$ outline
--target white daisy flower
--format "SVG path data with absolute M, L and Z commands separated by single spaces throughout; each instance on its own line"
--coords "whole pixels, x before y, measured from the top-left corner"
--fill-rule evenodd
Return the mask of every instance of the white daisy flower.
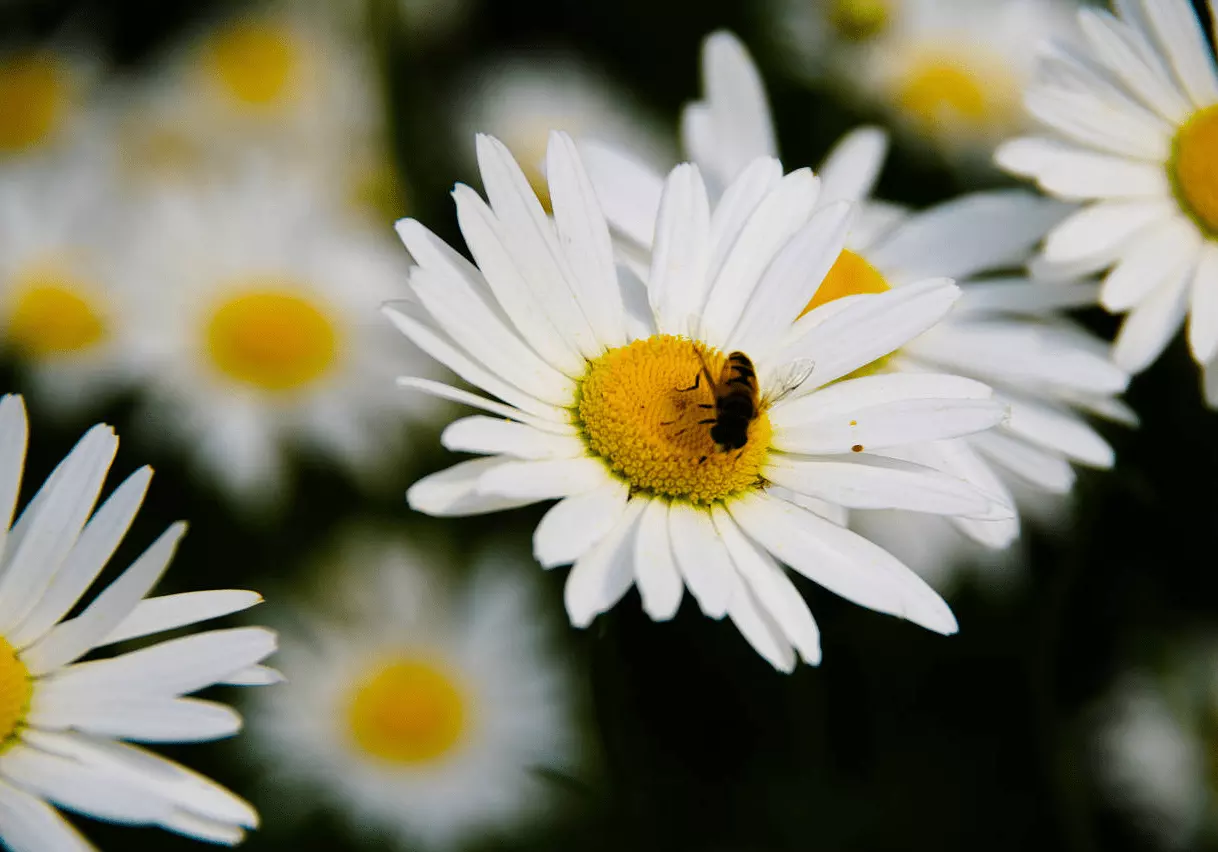
M 1087 204 L 1048 235 L 1043 256 L 1047 270 L 1109 270 L 1100 288 L 1100 304 L 1113 313 L 1128 313 L 1112 352 L 1117 363 L 1135 374 L 1152 364 L 1189 315 L 1188 342 L 1195 359 L 1205 368 L 1205 396 L 1212 407 L 1218 407 L 1218 166 L 1218 72 L 1213 51 L 1191 4 L 1182 0 L 1120 0 L 1117 16 L 1095 9 L 1078 13 L 1086 43 L 1075 51 L 1048 50 L 1042 60 L 1042 76 L 1025 98 L 1030 112 L 1046 126 L 1046 135 L 1011 140 L 997 151 L 997 162 L 1013 173 L 1031 177 L 1050 195 Z
M 62 414 L 74 414 L 125 386 L 131 374 L 125 359 L 130 347 L 132 295 L 122 276 L 121 218 L 114 215 L 113 183 L 106 172 L 87 160 L 72 157 L 30 160 L 0 172 L 0 336 L 6 349 L 20 360 L 30 391 L 45 405 Z
M 907 451 L 905 457 L 959 476 L 1007 505 L 1014 505 L 1011 486 L 1022 482 L 1039 499 L 1069 492 L 1074 480 L 1073 463 L 1108 469 L 1114 462 L 1112 447 L 1083 419 L 1084 411 L 1129 420 L 1133 416 L 1113 397 L 1125 388 L 1129 376 L 1109 362 L 1105 345 L 1059 315 L 1060 310 L 1094 300 L 1094 286 L 1081 283 L 1040 284 L 1008 271 L 1020 266 L 1049 227 L 1064 216 L 1063 206 L 1018 192 L 975 193 L 915 214 L 869 197 L 886 155 L 886 137 L 866 127 L 844 136 L 822 165 L 819 207 L 845 199 L 863 204 L 843 251 L 817 289 L 813 280 L 805 310 L 862 293 L 883 293 L 938 274 L 959 280 L 965 295 L 947 318 L 869 369 L 902 373 L 946 372 L 986 382 L 1011 409 L 1011 418 L 998 429 Z M 707 39 L 704 54 L 705 99 L 687 107 L 682 125 L 688 153 L 722 188 L 750 167 L 752 157 L 776 155 L 774 133 L 762 82 L 744 47 L 729 33 L 718 33 Z M 660 205 L 663 180 L 620 152 L 588 144 L 594 185 L 618 234 L 623 256 L 637 268 L 651 256 L 650 238 Z M 853 521 L 930 578 L 977 555 L 964 538 L 936 528 L 933 520 L 862 514 Z M 1018 521 L 951 517 L 943 520 L 986 547 L 1005 548 L 1018 534 Z
M 327 604 L 295 610 L 279 655 L 288 683 L 260 695 L 250 719 L 255 743 L 275 777 L 269 788 L 284 796 L 268 806 L 285 813 L 304 812 L 319 798 L 328 799 L 360 830 L 384 841 L 391 837 L 403 848 L 452 848 L 474 838 L 534 820 L 554 808 L 552 785 L 542 773 L 577 770 L 579 748 L 572 688 L 533 588 L 521 565 L 505 558 L 483 558 L 466 585 L 456 590 L 398 536 L 351 535 L 324 564 L 318 590 Z
M 851 217 L 849 204 L 829 205 L 814 214 L 820 182 L 806 169 L 784 176 L 777 160 L 759 157 L 712 205 L 697 165 L 680 165 L 666 180 L 646 282 L 615 266 L 607 224 L 570 136 L 553 135 L 546 164 L 555 219 L 550 221 L 506 147 L 490 136 L 477 139 L 488 204 L 463 184 L 454 190 L 460 226 L 479 267 L 469 264 L 416 221 L 402 220 L 398 230 L 417 263 L 410 283 L 415 299 L 388 312 L 405 335 L 465 379 L 499 398 L 499 402 L 426 380 L 406 378 L 400 384 L 491 411 L 450 424 L 442 439 L 449 449 L 486 454 L 416 482 L 407 495 L 412 508 L 436 515 L 469 515 L 560 498 L 534 532 L 535 555 L 545 567 L 575 563 L 565 587 L 571 622 L 584 627 L 638 583 L 646 611 L 658 620 L 674 615 L 686 586 L 706 615 L 729 616 L 766 659 L 782 670 L 820 658 L 816 625 L 778 560 L 852 601 L 947 634 L 957 629 L 949 608 L 923 581 L 888 553 L 815 513 L 841 507 L 900 507 L 980 518 L 1008 517 L 1008 509 L 955 478 L 891 456 L 929 442 L 984 430 L 1003 420 L 1007 410 L 977 381 L 931 374 L 851 376 L 936 323 L 960 294 L 950 281 L 935 278 L 880 294 L 841 299 L 791 323 L 841 250 Z
M 469 142 L 480 132 L 501 138 L 524 170 L 534 190 L 548 207 L 549 197 L 543 168 L 550 131 L 563 130 L 578 139 L 591 138 L 622 145 L 632 140 L 640 156 L 657 165 L 671 160 L 671 144 L 655 130 L 655 121 L 603 73 L 565 54 L 540 55 L 534 52 L 524 56 L 507 56 L 486 64 L 459 86 L 459 95 L 455 98 L 454 137 L 461 152 L 467 153 L 471 171 L 476 163 Z
M 984 165 L 994 145 L 1025 127 L 1020 98 L 1035 69 L 1034 47 L 1045 37 L 1073 37 L 1072 13 L 1078 8 L 1078 0 L 774 0 L 777 36 L 799 71 L 812 78 L 824 77 L 845 90 L 852 99 L 863 97 L 886 111 L 901 129 L 970 166 Z
M 399 451 L 407 423 L 428 416 L 433 408 L 383 393 L 392 376 L 426 360 L 405 355 L 377 312 L 385 300 L 400 297 L 408 264 L 399 249 L 330 216 L 304 181 L 290 184 L 249 177 L 243 182 L 188 194 L 174 194 L 141 208 L 148 221 L 137 222 L 142 253 L 129 271 L 142 295 L 133 362 L 140 368 L 149 399 L 144 422 L 151 436 L 178 441 L 234 495 L 265 504 L 281 494 L 286 484 L 285 453 L 290 444 L 333 457 L 357 474 L 370 475 L 382 469 L 387 454 Z
M 1096 735 L 1092 744 L 1099 779 L 1113 803 L 1123 807 L 1137 824 L 1164 849 L 1196 849 L 1203 839 L 1218 838 L 1218 790 L 1213 773 L 1215 747 L 1213 721 L 1218 713 L 1218 649 L 1212 639 L 1205 641 L 1196 640 L 1172 652 L 1158 671 L 1140 670 L 1125 673 L 1096 711 Z
M 183 696 L 216 684 L 258 685 L 277 681 L 277 673 L 259 664 L 275 649 L 275 634 L 258 627 L 217 630 L 177 638 L 118 655 L 80 662 L 92 650 L 190 625 L 251 607 L 262 599 L 255 593 L 235 590 L 206 591 L 145 598 L 166 569 L 186 525 L 177 522 L 77 614 L 66 620 L 111 558 L 141 505 L 152 472 L 147 466 L 135 472 L 93 511 L 119 441 L 108 426 L 94 426 L 55 470 L 12 525 L 21 480 L 27 440 L 26 416 L 20 396 L 0 400 L 0 502 L 3 506 L 0 585 L 0 840 L 11 851 L 94 849 L 51 805 L 98 819 L 124 824 L 156 826 L 205 841 L 234 845 L 259 821 L 250 805 L 208 779 L 131 743 L 201 742 L 229 736 L 240 730 L 241 717 L 223 704 Z

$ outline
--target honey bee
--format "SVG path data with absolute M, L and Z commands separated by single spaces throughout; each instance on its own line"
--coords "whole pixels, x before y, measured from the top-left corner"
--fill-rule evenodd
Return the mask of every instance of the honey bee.
M 774 392 L 764 398 L 760 393 L 755 368 L 750 358 L 742 351 L 732 351 L 727 357 L 717 379 L 713 378 L 700 352 L 702 368 L 691 387 L 678 389 L 679 393 L 697 390 L 704 376 L 713 394 L 714 402 L 710 404 L 700 404 L 699 408 L 714 409 L 714 416 L 697 421 L 699 425 L 709 425 L 711 438 L 723 453 L 741 449 L 747 444 L 749 426 L 764 407 L 783 398 L 806 380 L 812 371 L 811 362 L 796 362 L 780 380 Z

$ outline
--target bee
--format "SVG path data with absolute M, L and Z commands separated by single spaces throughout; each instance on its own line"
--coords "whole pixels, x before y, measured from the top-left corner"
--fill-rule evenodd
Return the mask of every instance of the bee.
M 691 387 L 676 389 L 680 392 L 690 392 L 698 389 L 704 376 L 713 394 L 714 402 L 698 406 L 714 410 L 714 416 L 697 421 L 699 425 L 709 425 L 711 438 L 724 453 L 744 448 L 747 443 L 749 426 L 763 408 L 785 397 L 808 378 L 812 370 L 811 362 L 796 362 L 780 380 L 774 392 L 762 398 L 755 368 L 750 358 L 742 351 L 732 351 L 727 357 L 717 379 L 713 378 L 700 351 L 702 368 Z

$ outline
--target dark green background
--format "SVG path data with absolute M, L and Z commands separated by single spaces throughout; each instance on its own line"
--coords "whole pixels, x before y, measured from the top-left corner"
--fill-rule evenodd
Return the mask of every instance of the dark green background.
M 1139 431 L 1102 427 L 1119 451 L 1114 473 L 1080 472 L 1075 524 L 1068 539 L 1029 535 L 1026 580 L 1005 596 L 967 585 L 952 601 L 962 631 L 949 639 L 853 606 L 797 578 L 823 630 L 824 664 L 785 676 L 774 673 L 727 624 L 711 622 L 686 602 L 674 623 L 654 625 L 642 614 L 635 593 L 586 632 L 567 630 L 567 644 L 592 698 L 591 734 L 603 759 L 584 776 L 560 781 L 568 815 L 534 835 L 487 846 L 502 849 L 769 852 L 792 850 L 1141 850 L 1150 847 L 1101 797 L 1085 753 L 1089 716 L 1118 671 L 1132 664 L 1154 664 L 1179 638 L 1214 628 L 1218 611 L 1218 430 L 1200 398 L 1196 369 L 1179 339 L 1155 366 L 1135 380 L 1127 398 L 1144 420 Z M 412 189 L 413 214 L 457 242 L 448 191 L 454 179 L 474 180 L 451 156 L 450 137 L 441 130 L 450 83 L 500 48 L 569 46 L 603 65 L 669 121 L 698 90 L 697 51 L 702 35 L 722 25 L 736 29 L 758 56 L 773 102 L 786 164 L 816 164 L 843 130 L 880 117 L 785 78 L 759 20 L 760 3 L 736 0 L 480 0 L 465 30 L 443 45 L 417 45 L 385 28 L 379 46 L 391 84 L 397 152 Z M 446 538 L 455 549 L 473 548 L 471 528 L 484 538 L 502 531 L 524 551 L 542 507 L 455 522 L 412 517 L 400 495 L 414 477 L 452 462 L 431 434 L 420 441 L 436 449 L 374 499 L 363 498 L 332 467 L 302 458 L 295 500 L 282 516 L 264 525 L 248 521 L 207 484 L 192 481 L 180 459 L 124 439 L 115 469 L 120 476 L 149 461 L 158 471 L 149 500 L 116 563 L 124 564 L 172 520 L 189 518 L 192 529 L 162 590 L 239 586 L 268 593 L 267 615 L 333 531 L 357 514 L 398 524 L 409 536 Z M 37 38 L 69 25 L 95 35 L 119 65 L 135 66 L 187 27 L 236 3 L 94 2 L 0 3 L 0 42 Z M 967 190 L 944 165 L 910 155 L 896 146 L 880 186 L 880 196 L 920 206 Z M 270 811 L 247 849 L 358 849 L 362 846 L 320 808 L 316 817 L 287 831 Z M 238 740 L 169 751 L 259 803 L 258 776 Z M 27 483 L 38 483 L 86 426 L 58 428 L 35 407 Z M 79 822 L 101 848 L 175 850 L 200 847 L 164 833 Z M 124 435 L 133 434 L 129 399 L 102 413 Z M 545 577 L 554 609 L 561 608 L 562 569 Z M 1116 322 L 1095 311 L 1083 320 L 1109 337 Z M 2 388 L 20 391 L 21 375 L 6 368 Z

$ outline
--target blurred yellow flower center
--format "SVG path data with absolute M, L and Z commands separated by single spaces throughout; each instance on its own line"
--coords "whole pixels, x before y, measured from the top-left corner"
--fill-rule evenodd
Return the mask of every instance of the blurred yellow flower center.
M 208 351 L 214 365 L 225 375 L 239 382 L 267 391 L 289 391 L 299 389 L 317 380 L 334 366 L 338 358 L 339 334 L 331 317 L 314 302 L 293 292 L 289 282 L 266 281 L 269 286 L 246 289 L 220 304 L 209 319 L 206 331 Z
M 887 291 L 891 288 L 881 274 L 862 256 L 848 249 L 844 249 L 822 282 L 814 295 L 799 315 L 801 317 L 819 306 L 846 296 L 864 294 L 879 294 Z
M 293 33 L 286 27 L 271 21 L 245 20 L 230 25 L 213 35 L 208 54 L 209 69 L 224 91 L 242 104 L 263 107 L 271 106 L 290 96 L 299 73 L 302 59 L 300 48 Z
M 50 53 L 29 50 L 0 60 L 0 153 L 20 151 L 34 147 L 43 142 L 57 130 L 68 107 L 69 94 L 67 81 L 61 67 Z
M 864 41 L 881 33 L 890 22 L 894 0 L 831 0 L 828 15 L 829 22 L 843 38 L 859 41 Z
M 1017 122 L 1020 114 L 1020 94 L 1018 82 L 1006 67 L 982 57 L 959 55 L 946 52 L 931 52 L 920 57 L 911 64 L 897 86 L 896 103 L 900 110 L 925 133 L 936 134 L 962 129 L 977 131 L 995 127 L 1002 128 Z
M 716 416 L 715 395 L 702 366 L 717 380 L 726 356 L 702 343 L 662 334 L 613 349 L 591 362 L 580 388 L 578 415 L 589 447 L 636 491 L 701 504 L 716 502 L 759 485 L 761 469 L 770 445 L 771 425 L 764 409 L 748 423 L 746 444 L 740 449 L 724 450 L 709 434 Z
M 83 352 L 102 342 L 106 336 L 106 327 L 100 310 L 91 300 L 90 290 L 77 280 L 51 265 L 36 267 L 17 277 L 14 283 L 9 312 L 7 333 L 9 344 L 26 357 L 37 359 L 51 359 Z
M 33 681 L 26 666 L 17 656 L 15 649 L 4 639 L 0 636 L 0 752 L 7 748 L 22 725 L 29 710 L 33 689 Z
M 1169 171 L 1179 200 L 1201 228 L 1211 236 L 1218 237 L 1218 104 L 1198 111 L 1180 128 L 1175 139 Z
M 359 683 L 351 696 L 347 711 L 350 733 L 358 747 L 371 757 L 397 764 L 421 764 L 441 758 L 456 746 L 467 729 L 468 714 L 465 696 L 449 674 L 433 664 L 415 659 L 405 658 L 394 660 L 372 672 Z

